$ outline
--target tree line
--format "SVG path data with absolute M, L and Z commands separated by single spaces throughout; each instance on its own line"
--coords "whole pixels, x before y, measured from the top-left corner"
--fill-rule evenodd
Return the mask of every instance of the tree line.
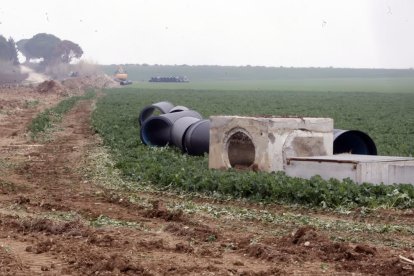
M 0 60 L 9 62 L 15 65 L 19 64 L 18 53 L 19 52 L 26 58 L 25 63 L 27 63 L 35 59 L 40 59 L 41 64 L 45 66 L 63 63 L 69 64 L 74 58 L 80 58 L 83 54 L 82 48 L 77 44 L 69 40 L 63 40 L 51 34 L 39 33 L 28 39 L 23 39 L 16 42 L 11 37 L 7 40 L 4 36 L 0 35 Z
M 11 37 L 7 40 L 4 36 L 0 35 L 0 60 L 15 65 L 19 64 L 16 46 L 14 41 Z

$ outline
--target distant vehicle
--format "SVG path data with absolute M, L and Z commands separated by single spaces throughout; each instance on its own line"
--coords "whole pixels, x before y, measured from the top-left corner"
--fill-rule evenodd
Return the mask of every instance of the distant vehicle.
M 124 81 L 120 81 L 120 85 L 129 85 L 133 83 L 132 81 L 128 80 L 122 80 Z
M 128 77 L 128 75 L 126 71 L 124 70 L 122 66 L 119 66 L 117 70 L 114 73 L 114 80 L 118 82 L 125 81 L 127 81 Z
M 166 82 L 183 83 L 188 83 L 189 81 L 187 77 L 185 76 L 173 76 L 165 77 L 157 76 L 155 77 L 150 77 L 152 78 L 148 81 L 151 82 Z
M 69 73 L 69 77 L 78 77 L 79 75 L 80 74 L 76 71 L 72 71 Z

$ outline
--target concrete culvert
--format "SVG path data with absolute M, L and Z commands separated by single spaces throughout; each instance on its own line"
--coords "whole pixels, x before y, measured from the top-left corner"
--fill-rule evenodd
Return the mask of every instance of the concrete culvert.
M 139 115 L 139 125 L 141 126 L 144 122 L 146 120 L 152 116 L 153 116 L 156 111 L 160 112 L 161 114 L 165 114 L 169 112 L 171 112 L 169 111 L 175 107 L 172 103 L 165 101 L 162 102 L 158 102 L 148 106 L 144 107 L 141 111 Z
M 184 106 L 176 106 L 172 108 L 169 112 L 170 113 L 178 112 L 182 111 L 186 111 L 190 109 Z
M 205 120 L 201 120 L 191 125 L 187 130 L 184 135 L 184 150 L 190 155 L 202 155 L 209 152 L 210 134 L 210 120 L 206 119 Z
M 252 141 L 244 132 L 239 131 L 230 136 L 227 142 L 227 147 L 228 157 L 231 167 L 249 167 L 253 165 L 255 160 L 255 147 Z
M 345 153 L 365 155 L 377 155 L 377 150 L 376 146 L 374 142 L 366 133 L 356 130 L 348 130 L 334 129 L 334 134 L 333 153 L 336 154 Z
M 199 121 L 200 121 L 200 119 L 193 117 L 183 117 L 174 122 L 173 127 L 172 125 L 171 136 L 172 144 L 184 151 L 184 137 L 186 132 L 191 125 Z
M 143 143 L 147 145 L 158 146 L 165 146 L 172 143 L 171 138 L 171 130 L 174 122 L 183 117 L 193 117 L 198 119 L 202 119 L 202 116 L 198 112 L 191 110 L 187 110 L 189 111 L 184 111 L 172 113 L 163 114 L 158 116 L 153 116 L 148 119 L 144 121 L 140 131 L 140 136 Z

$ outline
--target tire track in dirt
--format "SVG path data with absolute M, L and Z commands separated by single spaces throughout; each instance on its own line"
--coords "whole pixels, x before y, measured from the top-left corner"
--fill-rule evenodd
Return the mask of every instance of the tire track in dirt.
M 49 270 L 52 268 L 62 276 L 60 267 L 61 265 L 54 257 L 47 253 L 43 254 L 37 255 L 36 256 L 37 252 L 31 252 L 32 248 L 31 244 L 29 243 L 17 241 L 9 238 L 8 239 L 0 238 L 0 245 L 4 248 L 8 248 L 10 254 L 21 263 L 24 264 L 24 269 L 22 266 L 22 274 L 41 274 Z M 24 272 L 25 269 L 28 272 Z

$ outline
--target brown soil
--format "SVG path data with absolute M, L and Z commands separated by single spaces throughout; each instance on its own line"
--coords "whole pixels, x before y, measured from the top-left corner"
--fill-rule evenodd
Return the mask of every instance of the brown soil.
M 37 86 L 37 91 L 40 93 L 48 93 L 61 94 L 64 90 L 63 86 L 58 82 L 53 80 L 48 80 L 41 83 Z
M 90 153 L 101 148 L 100 140 L 90 127 L 90 115 L 94 105 L 93 101 L 82 101 L 66 115 L 50 141 L 41 144 L 30 140 L 25 127 L 37 113 L 60 100 L 62 96 L 51 93 L 43 93 L 21 90 L 19 96 L 9 91 L 0 91 L 0 97 L 3 113 L 0 122 L 0 275 L 293 275 L 367 275 L 414 275 L 414 265 L 402 260 L 399 255 L 413 260 L 414 237 L 413 232 L 388 230 L 372 232 L 367 230 L 380 225 L 388 225 L 392 230 L 395 225 L 408 228 L 414 227 L 413 211 L 377 210 L 367 214 L 365 210 L 354 210 L 350 215 L 295 207 L 249 203 L 237 201 L 224 201 L 199 197 L 193 198 L 154 190 L 136 191 L 108 186 L 87 176 L 84 171 L 94 170 L 93 163 L 87 161 Z M 272 214 L 289 220 L 277 222 L 242 215 L 251 212 Z M 320 226 L 308 226 L 300 218 L 305 215 L 320 222 Z M 328 223 L 366 227 L 361 230 L 350 227 L 327 227 Z M 28 107 L 25 102 L 29 98 L 40 102 L 35 107 Z M 177 208 L 186 204 L 193 207 Z M 223 210 L 220 215 L 213 210 Z
M 12 69 L 9 71 L 2 71 L 0 68 L 0 86 L 6 86 L 15 85 L 20 83 L 27 78 L 28 75 L 26 74 L 22 74 L 20 73 L 18 68 L 14 68 L 16 69 Z

